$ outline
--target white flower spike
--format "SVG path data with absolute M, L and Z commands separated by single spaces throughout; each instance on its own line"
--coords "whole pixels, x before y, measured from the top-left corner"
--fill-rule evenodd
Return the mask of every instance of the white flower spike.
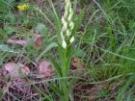
M 74 23 L 72 17 L 73 19 L 73 12 L 72 5 L 70 0 L 65 0 L 65 10 L 64 14 L 61 19 L 63 27 L 62 27 L 60 35 L 61 37 L 61 44 L 64 49 L 68 48 L 67 47 L 67 43 L 68 43 L 72 44 L 75 39 L 73 35 L 72 37 L 72 31 L 74 28 Z

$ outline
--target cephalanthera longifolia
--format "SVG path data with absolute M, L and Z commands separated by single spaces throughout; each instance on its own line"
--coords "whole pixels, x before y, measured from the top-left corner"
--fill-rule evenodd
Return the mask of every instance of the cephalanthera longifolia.
M 72 5 L 70 0 L 65 0 L 65 10 L 64 14 L 61 19 L 63 27 L 62 28 L 60 33 L 61 39 L 61 44 L 64 49 L 66 48 L 68 43 L 70 43 L 71 44 L 74 40 L 74 36 L 72 35 L 72 31 L 74 27 L 73 16 L 73 12 Z

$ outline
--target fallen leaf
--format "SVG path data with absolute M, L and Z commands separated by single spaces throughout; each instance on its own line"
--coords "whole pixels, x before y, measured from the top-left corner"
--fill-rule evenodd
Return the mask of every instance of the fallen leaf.
M 51 65 L 50 62 L 49 62 L 45 60 L 44 60 L 40 62 L 39 61 L 38 70 L 39 74 L 44 75 L 44 77 L 47 77 L 45 78 L 50 77 L 52 76 L 54 71 L 53 70 Z
M 29 67 L 28 67 L 24 65 L 23 64 L 22 72 L 27 75 L 31 72 L 30 71 Z
M 71 61 L 71 68 L 74 69 L 79 69 L 84 68 L 84 64 L 81 59 L 77 57 L 73 57 Z
M 18 39 L 14 36 L 10 38 L 7 40 L 7 43 L 15 45 L 26 46 L 29 44 L 29 40 L 23 39 Z M 37 34 L 33 34 L 33 43 L 36 48 L 38 48 L 42 46 L 43 40 L 42 36 L 40 34 L 36 33 Z
M 28 75 L 30 72 L 29 68 L 26 66 L 20 63 L 8 62 L 10 63 L 6 63 L 4 66 L 4 70 L 5 68 L 6 72 L 7 70 L 11 78 L 21 77 L 22 75 L 19 73 L 21 72 L 26 75 Z
M 42 46 L 43 40 L 42 36 L 40 34 L 36 33 L 35 35 L 34 33 L 34 43 L 36 48 L 38 48 Z
M 18 39 L 11 37 L 13 38 L 9 38 L 7 41 L 7 43 L 15 45 L 25 46 L 28 45 L 28 41 L 23 39 Z

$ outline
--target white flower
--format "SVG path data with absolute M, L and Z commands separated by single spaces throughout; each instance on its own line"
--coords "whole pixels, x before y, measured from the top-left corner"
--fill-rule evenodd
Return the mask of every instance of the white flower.
M 64 30 L 66 30 L 68 25 L 63 16 L 62 18 L 62 22 L 63 26 L 62 30 L 66 31 Z
M 73 43 L 75 39 L 73 35 L 70 40 L 70 43 Z
M 67 29 L 66 34 L 68 37 L 71 35 L 71 32 L 68 30 Z
M 70 15 L 69 13 L 68 21 L 71 21 L 73 16 L 73 11 L 71 7 L 69 10 Z
M 64 39 L 62 42 L 62 46 L 65 50 L 67 46 L 67 45 Z
M 74 26 L 74 23 L 72 21 L 69 25 L 71 30 L 73 30 Z
M 71 1 L 69 0 L 65 0 L 65 10 L 64 14 L 61 19 L 62 25 L 63 25 L 61 31 L 60 35 L 61 39 L 62 44 L 61 42 L 61 44 L 64 49 L 67 48 L 67 44 L 70 43 L 70 44 L 73 43 L 74 39 L 75 40 L 74 36 L 72 36 L 72 31 L 74 27 L 74 23 L 72 19 L 73 17 L 73 12 L 74 14 L 72 7 Z

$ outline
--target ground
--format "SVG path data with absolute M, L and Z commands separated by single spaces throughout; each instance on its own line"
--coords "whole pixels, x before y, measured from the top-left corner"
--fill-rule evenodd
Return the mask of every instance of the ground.
M 0 97 L 2 101 L 73 101 L 135 101 L 135 55 L 134 48 L 135 50 L 135 1 L 133 0 L 63 0 L 0 0 Z

